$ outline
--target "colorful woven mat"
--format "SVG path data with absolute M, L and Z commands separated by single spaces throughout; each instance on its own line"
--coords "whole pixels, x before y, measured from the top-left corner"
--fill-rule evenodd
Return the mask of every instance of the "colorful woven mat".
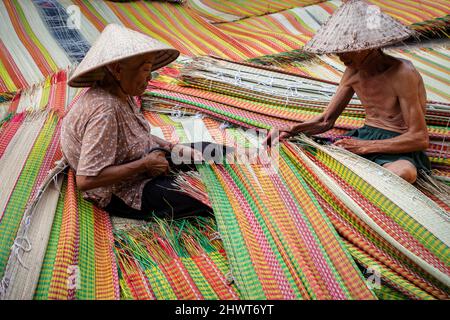
M 450 71 L 449 67 L 450 59 L 449 41 L 442 41 L 434 44 L 426 43 L 399 48 L 385 49 L 386 53 L 395 57 L 411 61 L 423 78 L 428 100 L 446 103 L 450 103 L 449 87 L 450 79 Z M 252 62 L 275 66 L 284 70 L 307 76 L 315 77 L 331 81 L 339 82 L 345 69 L 345 67 L 336 56 L 330 55 L 323 56 L 318 56 L 313 59 L 306 58 L 302 60 L 287 59 L 282 55 L 269 57 L 264 59 L 251 59 Z
M 218 226 L 230 263 L 233 276 L 244 299 L 373 299 L 374 295 L 367 287 L 359 271 L 321 208 L 312 196 L 311 191 L 305 183 L 296 188 L 289 188 L 288 184 L 295 179 L 288 168 L 280 167 L 281 171 L 287 175 L 276 174 L 271 166 L 230 164 L 223 165 L 203 165 L 198 168 L 208 191 Z
M 60 122 L 57 116 L 50 114 L 47 118 L 45 115 L 35 116 L 33 120 L 29 117 L 19 114 L 2 127 L 0 135 L 0 175 L 2 179 L 2 185 L 0 195 L 0 276 L 3 275 L 3 270 L 8 259 L 15 236 L 27 205 L 31 200 L 48 172 L 54 165 L 55 161 L 61 159 L 61 154 L 59 150 L 59 138 Z
M 354 172 L 358 167 L 354 165 L 350 167 L 342 162 L 336 154 L 331 150 L 303 139 L 306 148 L 302 149 L 295 145 L 286 143 L 283 147 L 291 166 L 295 166 L 314 191 L 318 201 L 324 209 L 338 232 L 356 248 L 351 249 L 357 261 L 364 263 L 364 259 L 373 259 L 380 267 L 389 269 L 384 274 L 387 282 L 394 285 L 410 298 L 425 298 L 431 296 L 442 299 L 448 297 L 450 280 L 448 231 L 450 218 L 447 212 L 421 194 L 411 186 L 374 164 L 361 160 L 362 168 L 358 175 Z M 389 176 L 389 187 L 380 192 L 380 187 L 376 187 L 368 182 L 381 179 L 379 171 Z M 410 199 L 403 202 L 398 194 L 403 192 Z M 367 176 L 361 178 L 363 171 Z M 368 180 L 371 174 L 373 180 Z
M 274 126 L 282 128 L 300 121 L 308 120 L 320 114 L 320 112 L 308 111 L 297 108 L 286 107 L 277 105 L 251 101 L 211 92 L 198 89 L 185 88 L 178 86 L 161 84 L 157 84 L 146 94 L 150 97 L 143 97 L 143 104 L 150 107 L 156 97 L 160 104 L 166 106 L 166 110 L 173 110 L 173 106 L 204 113 L 213 117 L 241 126 L 249 128 L 259 128 L 268 129 Z M 450 128 L 431 125 L 429 127 L 429 133 L 432 140 L 429 148 L 427 152 L 433 164 L 439 169 L 447 172 L 449 163 L 448 146 L 444 143 L 450 135 Z M 335 129 L 344 129 L 344 131 L 331 131 L 323 135 L 332 141 L 343 136 L 349 130 L 358 128 L 363 126 L 364 122 L 363 118 L 353 116 L 343 115 L 335 122 Z M 166 88 L 162 90 L 156 87 Z
M 333 228 L 335 220 L 320 197 L 321 193 L 305 177 L 299 188 L 297 159 L 287 168 L 288 159 L 282 158 L 281 174 L 268 177 L 264 176 L 260 166 L 246 166 L 232 165 L 207 167 L 208 176 L 214 183 L 205 181 L 208 189 L 217 188 L 215 197 L 210 195 L 217 219 L 230 219 L 217 223 L 230 263 L 237 297 L 330 298 L 374 298 L 352 259 L 365 267 L 369 258 L 378 263 L 381 269 L 389 267 L 383 281 L 389 285 L 383 292 L 392 293 L 392 288 L 410 298 L 446 297 L 441 285 L 415 262 L 372 233 L 357 244 L 370 245 L 375 242 L 393 258 L 377 260 L 381 256 L 380 250 L 356 251 L 341 240 Z M 112 240 L 107 215 L 83 200 L 75 190 L 73 175 L 69 175 L 59 202 L 35 298 L 40 299 L 77 299 L 118 298 L 119 294 L 111 251 Z M 59 114 L 69 107 L 66 100 L 76 101 L 82 91 L 58 89 L 65 78 L 60 74 L 47 89 L 41 87 L 24 92 L 9 104 L 10 115 L 0 128 L 1 161 L 16 164 L 0 174 L 5 178 L 2 188 L 9 191 L 1 194 L 0 203 L 8 207 L 1 220 L 4 261 L 8 258 L 21 218 L 24 209 L 52 164 L 59 157 L 56 136 Z M 156 280 L 145 273 L 137 281 L 135 275 L 149 266 L 140 260 L 139 251 L 131 251 L 136 260 L 120 254 L 123 259 L 122 295 L 128 298 L 168 298 L 172 289 L 177 297 L 216 298 L 221 294 L 231 294 L 221 280 L 204 278 L 204 271 L 194 259 L 199 251 L 173 251 L 167 246 L 169 255 L 145 258 L 154 252 L 152 248 L 143 259 L 157 265 L 156 270 L 167 270 L 166 259 L 184 262 L 180 270 L 188 270 L 184 273 L 198 288 L 176 291 L 186 283 L 175 276 L 164 275 L 167 282 L 174 281 L 170 289 L 164 284 L 159 290 Z M 228 128 L 223 122 L 198 116 L 180 117 L 178 113 L 158 114 L 144 112 L 153 128 L 159 128 L 161 135 L 168 139 L 188 142 L 196 138 L 195 127 L 203 126 L 212 140 L 219 143 L 255 145 L 253 138 L 239 128 Z M 434 244 L 428 241 L 427 254 L 413 248 L 413 252 L 435 268 L 441 268 L 432 259 L 443 259 L 434 239 Z M 15 223 L 3 224 L 7 216 Z M 214 203 L 214 197 L 229 199 Z M 413 223 L 407 232 L 419 229 Z M 215 291 L 215 280 L 223 287 Z M 401 234 L 400 242 L 408 238 L 407 234 Z M 260 258 L 269 259 L 273 264 L 264 263 Z M 224 232 L 223 224 L 233 229 Z M 23 112 L 31 106 L 35 112 Z M 298 239 L 298 229 L 305 236 Z M 237 240 L 231 244 L 225 238 Z M 202 188 L 188 191 L 193 194 Z M 96 226 L 97 220 L 102 222 L 102 226 Z M 53 111 L 49 117 L 45 110 Z M 215 262 L 218 268 L 223 261 Z M 24 152 L 16 152 L 20 146 Z
M 213 219 L 198 218 L 193 220 L 184 219 L 176 221 L 157 220 L 149 224 L 119 229 L 114 231 L 116 257 L 119 268 L 121 295 L 122 299 L 134 299 L 138 300 L 147 299 L 175 299 L 188 300 L 219 299 L 223 300 L 230 299 L 235 300 L 240 298 L 240 294 L 236 286 L 230 278 L 228 261 L 220 240 L 217 236 Z
M 361 210 L 370 213 L 371 207 L 366 205 L 359 208 L 349 205 L 348 198 L 351 193 L 337 193 L 335 188 L 328 178 L 336 179 L 336 176 L 316 174 L 314 164 L 298 161 L 305 153 L 309 153 L 310 148 L 303 149 L 288 143 L 283 148 L 283 158 L 294 173 L 296 177 L 288 186 L 291 190 L 298 190 L 299 180 L 303 179 L 311 189 L 314 198 L 327 215 L 353 258 L 363 270 L 367 285 L 371 288 L 380 299 L 445 299 L 449 292 L 448 287 L 440 283 L 441 290 L 429 281 L 430 275 L 423 271 L 417 272 L 417 264 L 415 263 L 383 237 L 383 230 L 391 230 L 388 226 L 384 224 L 383 229 L 377 229 L 361 216 Z M 436 215 L 420 203 L 418 210 L 422 210 L 424 215 L 432 216 Z M 412 220 L 411 228 L 424 228 L 421 224 L 416 220 Z M 204 189 L 198 188 L 196 192 L 199 197 L 206 197 Z M 429 227 L 432 232 L 435 228 L 430 219 L 423 224 Z M 447 248 L 439 254 L 440 259 L 447 259 L 446 253 Z M 371 202 L 370 197 L 359 195 L 364 201 Z M 207 188 L 209 196 L 213 198 L 218 197 Z M 448 230 L 448 222 L 436 222 L 437 225 L 445 225 Z M 398 190 L 410 196 L 415 193 Z M 180 185 L 181 189 L 187 186 L 186 181 Z M 393 190 L 392 185 L 397 185 L 391 182 L 388 190 Z M 377 170 L 376 165 L 368 171 Z M 408 236 L 401 235 L 406 242 Z M 290 153 L 293 148 L 298 154 Z M 413 197 L 419 198 L 424 196 L 417 195 Z M 196 184 L 203 183 L 199 179 Z M 296 171 L 295 166 L 301 169 Z M 228 206 L 223 203 L 224 209 Z M 243 199 L 240 203 L 247 201 Z
M 66 88 L 66 72 L 60 72 L 55 74 L 40 85 L 23 91 L 16 95 L 8 105 L 7 115 L 0 124 L 0 176 L 2 181 L 0 196 L 0 277 L 4 277 L 4 271 L 13 251 L 20 258 L 20 248 L 27 250 L 27 246 L 18 248 L 17 234 L 26 210 L 36 197 L 41 197 L 41 186 L 50 170 L 55 166 L 55 162 L 62 157 L 59 145 L 59 139 L 61 124 L 61 118 L 70 101 L 75 102 L 74 95 L 80 91 Z
M 253 16 L 259 16 L 268 14 L 299 6 L 305 6 L 320 2 L 319 0 L 292 0 L 284 1 L 262 0 L 247 1 L 243 0 L 233 0 L 225 2 L 218 0 L 193 0 L 186 3 L 187 6 L 212 23 L 229 22 Z
M 108 214 L 94 206 L 82 198 L 80 193 L 76 190 L 74 173 L 70 170 L 68 176 L 63 185 L 63 191 L 59 199 L 47 249 L 34 298 L 39 300 L 108 299 L 120 299 L 118 275 L 113 249 L 113 238 L 111 222 Z

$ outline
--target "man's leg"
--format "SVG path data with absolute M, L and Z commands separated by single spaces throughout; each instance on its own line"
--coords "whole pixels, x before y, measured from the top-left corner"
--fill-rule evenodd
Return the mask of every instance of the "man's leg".
M 416 168 L 410 161 L 401 159 L 396 161 L 384 164 L 383 167 L 404 179 L 405 180 L 410 183 L 414 183 L 416 181 L 417 177 L 417 170 Z

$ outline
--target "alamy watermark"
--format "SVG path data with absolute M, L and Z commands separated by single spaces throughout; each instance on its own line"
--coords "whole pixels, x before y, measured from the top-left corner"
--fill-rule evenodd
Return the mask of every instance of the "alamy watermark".
M 380 29 L 381 25 L 381 10 L 378 6 L 374 5 L 370 5 L 367 9 L 366 14 L 366 25 L 369 30 Z
M 81 274 L 78 265 L 69 265 L 67 269 L 68 278 L 67 279 L 67 289 L 70 291 L 75 291 L 80 289 L 81 279 Z
M 81 28 L 81 15 L 80 8 L 76 5 L 70 5 L 66 10 L 68 17 L 66 22 L 67 28 L 72 29 L 80 30 Z
M 376 266 L 370 266 L 366 269 L 365 273 L 367 277 L 366 279 L 366 283 L 369 288 L 373 290 L 374 289 L 380 289 L 381 287 L 381 273 L 378 267 Z
M 253 129 L 249 129 L 245 130 L 241 129 L 239 134 L 244 141 L 234 141 L 234 147 L 212 143 L 205 145 L 201 142 L 190 144 L 188 149 L 186 144 L 178 144 L 173 148 L 170 156 L 171 160 L 174 165 L 190 164 L 203 162 L 220 164 L 224 163 L 249 165 L 254 164 L 259 165 L 263 173 L 270 175 L 278 173 L 279 164 L 279 151 L 280 145 L 278 141 L 278 131 L 272 130 L 272 137 L 275 142 L 271 142 L 267 146 L 265 142 L 267 134 L 259 130 Z M 205 128 L 199 127 L 195 129 L 197 135 L 204 136 L 210 133 Z

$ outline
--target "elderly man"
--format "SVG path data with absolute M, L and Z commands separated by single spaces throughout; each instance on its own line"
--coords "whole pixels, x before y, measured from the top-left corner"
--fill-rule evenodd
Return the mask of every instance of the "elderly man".
M 62 151 L 69 164 L 76 172 L 77 187 L 84 192 L 84 197 L 114 215 L 132 218 L 148 219 L 152 216 L 175 218 L 190 215 L 206 213 L 209 209 L 197 200 L 174 190 L 173 177 L 167 175 L 170 166 L 166 156 L 174 147 L 182 150 L 187 147 L 172 144 L 151 134 L 150 126 L 141 113 L 132 96 L 140 96 L 145 91 L 151 72 L 175 60 L 178 56 L 179 52 L 147 36 L 120 26 L 112 24 L 107 26 L 75 71 L 69 81 L 69 85 L 75 87 L 90 87 L 72 107 L 63 120 L 61 136 Z
M 316 53 L 336 53 L 340 59 L 347 67 L 335 94 L 327 108 L 321 115 L 308 122 L 301 123 L 290 128 L 281 128 L 279 138 L 283 139 L 300 132 L 312 135 L 322 133 L 332 128 L 336 120 L 356 93 L 365 109 L 366 115 L 364 127 L 350 132 L 349 136 L 356 139 L 339 139 L 335 144 L 371 160 L 398 175 L 411 183 L 415 182 L 419 170 L 430 171 L 430 163 L 423 150 L 427 149 L 429 141 L 425 118 L 426 94 L 422 78 L 410 61 L 395 58 L 384 53 L 380 47 L 400 41 L 411 36 L 412 31 L 380 11 L 378 7 L 370 6 L 363 1 L 351 0 L 341 6 L 305 47 L 305 50 Z M 275 137 L 275 129 L 268 136 L 268 142 Z

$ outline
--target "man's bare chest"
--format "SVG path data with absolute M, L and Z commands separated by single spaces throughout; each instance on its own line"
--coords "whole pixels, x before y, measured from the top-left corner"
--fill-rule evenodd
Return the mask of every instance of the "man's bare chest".
M 368 78 L 358 77 L 353 81 L 352 86 L 356 94 L 366 108 L 375 108 L 379 107 L 385 110 L 395 110 L 399 108 L 398 102 L 398 98 L 393 87 L 391 79 L 387 79 L 384 75 Z

